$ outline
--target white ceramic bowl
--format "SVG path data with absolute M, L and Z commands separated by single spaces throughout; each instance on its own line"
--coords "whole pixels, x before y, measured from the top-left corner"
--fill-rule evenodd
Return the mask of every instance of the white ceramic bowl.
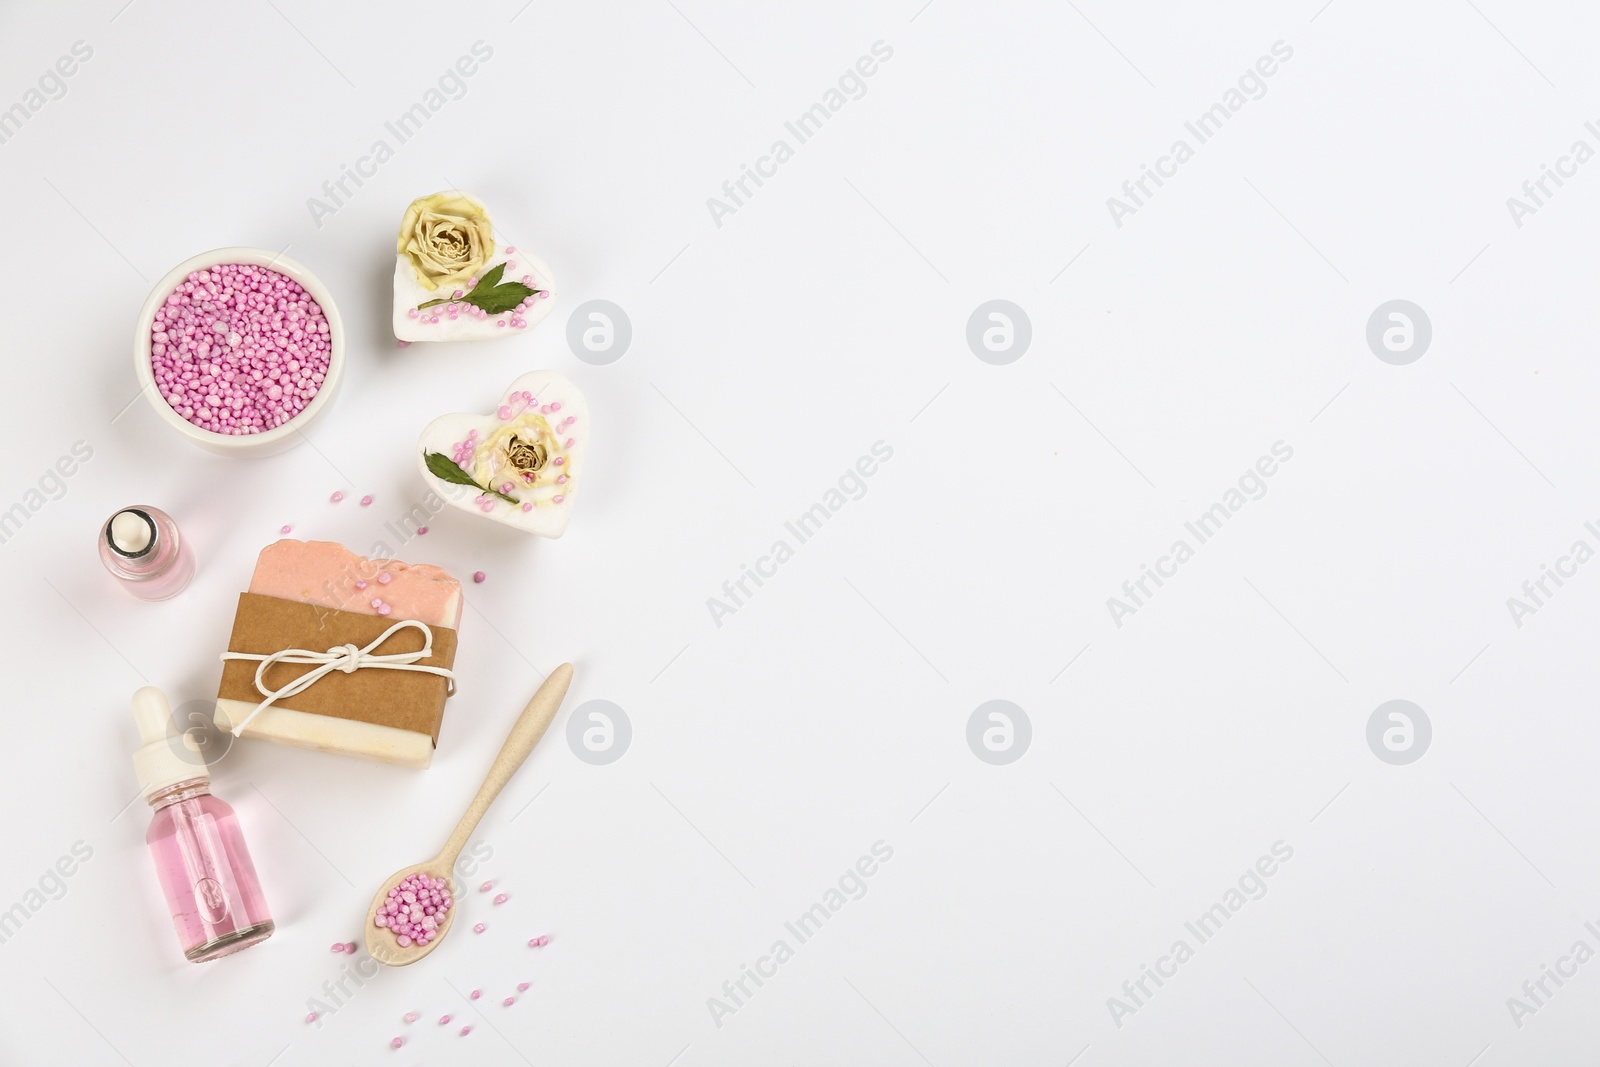
M 330 291 L 302 264 L 262 249 L 243 247 L 218 248 L 193 257 L 176 266 L 156 283 L 146 300 L 137 323 L 134 344 L 135 372 L 144 394 L 164 422 L 188 440 L 214 453 L 237 456 L 264 456 L 284 451 L 300 441 L 300 432 L 309 426 L 332 401 L 342 379 L 345 357 L 342 321 Z M 156 311 L 191 272 L 229 263 L 265 267 L 295 280 L 318 303 L 329 326 L 330 362 L 320 389 L 301 412 L 284 425 L 255 434 L 235 436 L 213 433 L 185 420 L 168 402 L 156 386 L 151 359 L 151 332 Z

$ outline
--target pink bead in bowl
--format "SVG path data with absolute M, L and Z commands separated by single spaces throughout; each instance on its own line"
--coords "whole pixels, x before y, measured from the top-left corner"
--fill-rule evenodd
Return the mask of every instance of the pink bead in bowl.
M 300 433 L 329 406 L 342 379 L 345 357 L 344 328 L 330 291 L 308 270 L 297 262 L 262 249 L 232 247 L 212 250 L 180 263 L 155 284 L 142 309 L 134 337 L 135 372 L 142 390 L 160 418 L 186 439 L 214 453 L 241 456 L 265 456 L 286 450 L 300 441 Z

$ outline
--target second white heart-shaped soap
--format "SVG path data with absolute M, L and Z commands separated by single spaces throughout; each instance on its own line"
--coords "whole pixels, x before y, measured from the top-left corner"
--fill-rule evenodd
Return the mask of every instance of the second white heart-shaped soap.
M 521 376 L 505 391 L 493 415 L 448 414 L 434 420 L 424 429 L 419 442 L 419 469 L 441 499 L 463 509 L 528 532 L 551 538 L 561 537 L 569 520 L 574 495 L 581 485 L 589 430 L 589 415 L 584 396 L 571 381 L 552 371 L 535 371 Z M 464 493 L 457 486 L 477 490 Z

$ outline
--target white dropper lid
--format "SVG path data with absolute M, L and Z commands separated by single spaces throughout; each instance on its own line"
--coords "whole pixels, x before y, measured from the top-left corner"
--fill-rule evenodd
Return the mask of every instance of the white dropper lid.
M 135 692 L 132 699 L 133 711 L 142 744 L 133 754 L 134 767 L 145 799 L 180 782 L 195 779 L 209 779 L 209 771 L 202 754 L 188 734 L 175 734 L 169 701 L 161 689 L 146 685 Z
M 123 556 L 131 558 L 140 556 L 149 550 L 158 532 L 151 517 L 141 510 L 130 508 L 119 512 L 110 520 L 108 527 L 108 538 L 113 549 Z

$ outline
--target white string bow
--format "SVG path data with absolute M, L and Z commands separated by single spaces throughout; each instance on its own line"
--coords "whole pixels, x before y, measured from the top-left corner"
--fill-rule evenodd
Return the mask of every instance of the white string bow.
M 256 688 L 266 698 L 230 730 L 237 737 L 254 718 L 278 700 L 304 692 L 335 669 L 350 675 L 362 668 L 400 670 L 432 674 L 448 679 L 447 695 L 454 695 L 456 678 L 451 670 L 418 663 L 432 654 L 433 632 L 427 625 L 416 620 L 402 620 L 394 624 L 363 648 L 349 643 L 330 648 L 325 652 L 291 648 L 268 654 L 257 654 L 227 651 L 221 654 L 221 660 L 259 660 L 254 679 Z M 424 647 L 414 652 L 378 654 L 374 651 L 395 634 L 406 628 L 420 629 L 424 635 Z M 316 666 L 276 690 L 267 689 L 264 679 L 267 671 L 277 663 Z

